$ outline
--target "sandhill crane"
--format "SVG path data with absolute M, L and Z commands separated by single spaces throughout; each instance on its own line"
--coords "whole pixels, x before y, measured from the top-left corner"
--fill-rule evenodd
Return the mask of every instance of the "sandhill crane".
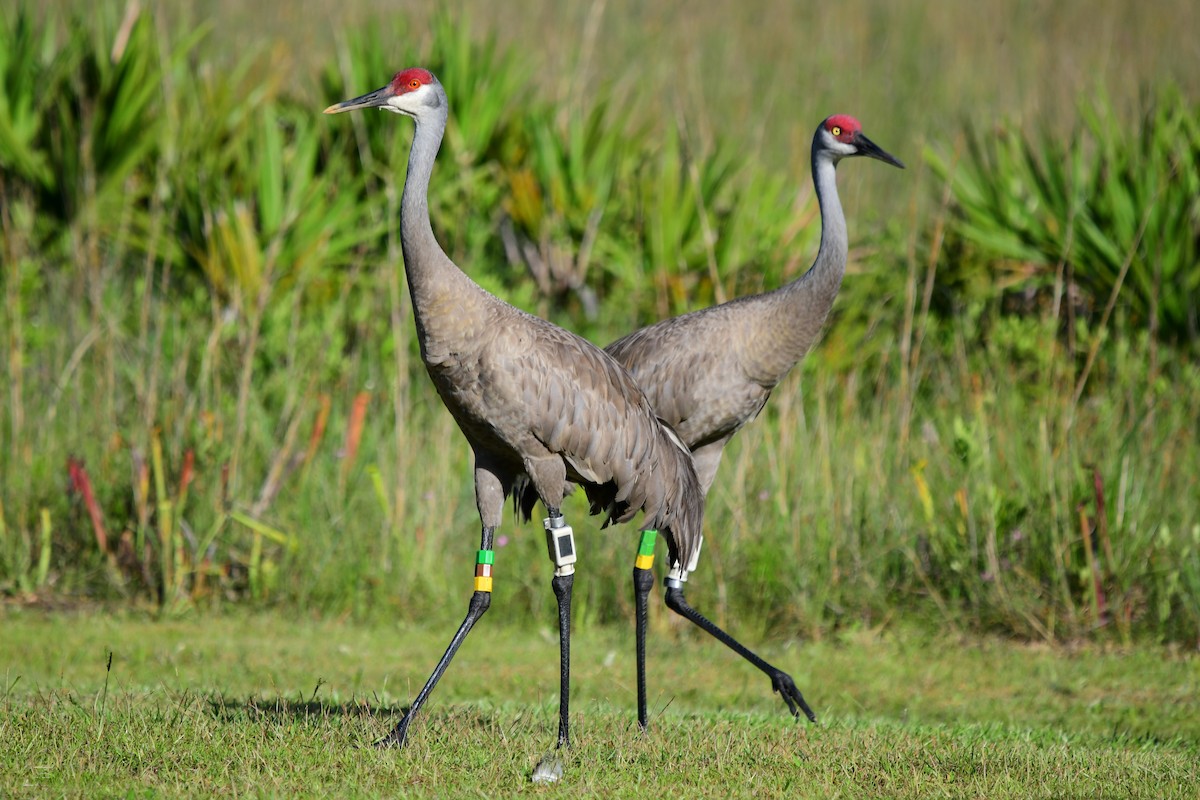
M 742 298 L 656 323 L 612 343 L 605 349 L 627 368 L 648 394 L 660 418 L 672 426 L 692 451 L 705 495 L 712 484 L 725 447 L 733 435 L 761 411 L 773 389 L 808 352 L 827 316 L 842 281 L 848 253 L 847 228 L 836 185 L 836 164 L 845 157 L 868 156 L 903 169 L 903 164 L 864 136 L 860 123 L 851 116 L 835 115 L 823 120 L 813 136 L 811 159 L 813 178 L 822 218 L 822 234 L 817 258 L 805 275 L 774 291 Z M 665 601 L 669 608 L 695 623 L 767 674 L 795 717 L 802 711 L 812 720 L 816 718 L 788 676 L 753 653 L 690 606 L 683 595 L 683 586 L 694 563 L 684 562 L 688 569 L 673 568 L 665 580 Z M 647 597 L 654 580 L 651 571 L 634 567 L 638 649 L 639 724 L 646 726 L 644 643 Z
M 829 312 L 844 275 L 848 251 L 847 227 L 836 186 L 836 165 L 843 157 L 868 156 L 903 169 L 902 163 L 866 138 L 856 118 L 837 114 L 821 122 L 813 136 L 811 160 L 813 179 L 822 219 L 822 233 L 817 257 L 807 273 L 781 288 L 686 314 L 646 327 L 609 345 L 606 350 L 627 368 L 649 396 L 660 418 L 672 426 L 692 451 L 704 493 L 710 489 L 724 449 L 731 437 L 761 411 L 773 389 L 808 352 Z M 812 720 L 816 718 L 796 690 L 792 679 L 754 654 L 690 606 L 682 594 L 688 571 L 674 568 L 665 580 L 665 602 L 670 608 L 701 627 L 770 676 L 774 687 L 798 719 L 800 709 Z M 643 628 L 652 574 L 635 569 L 635 595 L 639 626 Z M 644 685 L 644 658 L 638 656 L 639 687 Z M 645 726 L 644 698 L 639 697 L 639 721 Z
M 482 528 L 473 595 L 466 615 L 440 661 L 403 718 L 379 744 L 403 746 L 411 724 L 474 624 L 489 609 L 492 585 L 493 539 L 506 499 L 518 484 L 535 492 L 548 510 L 544 525 L 555 574 L 551 584 L 558 600 L 560 631 L 560 696 L 558 748 L 568 744 L 570 609 L 576 551 L 572 534 L 559 510 L 569 481 L 582 485 L 595 513 L 606 512 L 608 521 L 624 522 L 643 509 L 645 529 L 660 531 L 667 542 L 672 563 L 688 564 L 700 539 L 704 498 L 687 449 L 656 417 L 649 402 L 632 378 L 608 355 L 584 339 L 507 304 L 482 289 L 448 258 L 434 236 L 428 212 L 428 185 L 448 119 L 448 99 L 438 79 L 426 69 L 401 70 L 385 87 L 324 109 L 328 114 L 373 107 L 411 117 L 416 122 L 400 209 L 402 251 L 422 359 L 441 399 L 473 449 L 476 500 Z

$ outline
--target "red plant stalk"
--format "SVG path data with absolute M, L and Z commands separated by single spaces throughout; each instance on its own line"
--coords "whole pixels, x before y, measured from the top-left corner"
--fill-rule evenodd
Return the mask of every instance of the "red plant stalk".
M 343 467 L 343 475 L 348 474 L 356 458 L 359 447 L 367 409 L 370 398 L 369 392 L 359 392 L 356 396 L 352 405 L 343 453 L 344 458 Z
M 180 487 L 176 505 L 181 508 L 185 502 L 190 484 L 194 477 L 194 450 L 188 449 L 185 453 L 180 478 Z
M 315 456 L 325 432 L 332 403 L 329 394 L 322 393 L 319 397 L 319 407 L 313 429 L 303 459 L 305 465 L 311 462 Z
M 93 530 L 99 549 L 103 552 L 108 553 L 107 535 L 103 522 L 101 511 L 95 499 L 90 479 L 83 462 L 72 457 L 68 457 L 69 486 L 72 492 L 78 494 L 82 499 L 90 517 Z

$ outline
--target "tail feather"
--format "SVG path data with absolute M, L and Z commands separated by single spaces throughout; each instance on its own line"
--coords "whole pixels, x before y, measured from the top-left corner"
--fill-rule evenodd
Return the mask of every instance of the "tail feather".
M 668 444 L 660 450 L 658 465 L 654 472 L 655 478 L 663 482 L 663 501 L 661 510 L 652 519 L 649 514 L 643 527 L 658 529 L 667 541 L 671 566 L 689 564 L 701 541 L 705 503 L 705 497 L 696 474 L 691 453 L 671 427 L 664 422 L 661 426 Z
M 652 469 L 638 481 L 629 481 L 619 488 L 615 481 L 581 484 L 589 501 L 589 514 L 605 516 L 602 527 L 631 520 L 639 510 L 645 510 L 644 529 L 657 529 L 667 542 L 671 566 L 688 564 L 701 541 L 705 498 L 695 471 L 690 451 L 670 426 L 660 420 L 651 455 Z M 531 481 L 523 476 L 513 486 L 513 510 L 525 521 L 530 520 L 539 497 Z

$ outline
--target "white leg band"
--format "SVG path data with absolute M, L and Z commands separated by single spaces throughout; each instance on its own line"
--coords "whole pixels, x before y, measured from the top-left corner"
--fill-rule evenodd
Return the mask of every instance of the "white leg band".
M 577 560 L 576 551 L 572 528 L 564 524 L 563 517 L 544 518 L 548 551 L 549 556 L 555 566 L 555 575 L 561 577 L 571 575 L 576 571 L 574 565 Z

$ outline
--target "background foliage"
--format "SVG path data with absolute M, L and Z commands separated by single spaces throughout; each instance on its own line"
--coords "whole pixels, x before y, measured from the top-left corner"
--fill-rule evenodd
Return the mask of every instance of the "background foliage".
M 656 103 L 651 75 L 595 67 L 588 50 L 611 21 L 600 3 L 587 13 L 565 90 L 546 89 L 522 52 L 468 14 L 389 18 L 349 29 L 305 85 L 277 52 L 229 46 L 239 35 L 136 11 L 42 15 L 22 5 L 0 13 L 0 227 L 4 402 L 0 407 L 0 591 L 17 597 L 92 596 L 151 602 L 168 611 L 237 601 L 402 618 L 441 613 L 466 587 L 476 523 L 465 448 L 416 359 L 395 223 L 411 126 L 386 114 L 358 114 L 331 124 L 317 113 L 324 104 L 379 87 L 399 65 L 426 64 L 441 76 L 455 108 L 431 189 L 434 226 L 449 253 L 489 290 L 601 342 L 665 316 L 780 284 L 806 270 L 819 234 L 806 165 L 814 115 L 791 134 L 789 170 L 770 169 L 767 128 L 748 133 L 689 99 Z M 1093 634 L 1197 641 L 1200 611 L 1197 420 L 1198 107 L 1184 85 L 1165 82 L 1132 102 L 1078 100 L 1050 126 L 972 117 L 961 126 L 925 126 L 909 107 L 873 138 L 911 163 L 902 175 L 851 162 L 840 170 L 853 240 L 852 266 L 826 340 L 731 448 L 709 501 L 708 544 L 693 599 L 723 620 L 810 636 L 902 615 L 1047 639 Z M 576 598 L 583 621 L 627 619 L 632 532 L 582 533 L 589 553 Z M 499 540 L 497 600 L 515 613 L 551 620 L 540 532 L 513 527 Z M 888 36 L 879 45 L 919 81 L 929 68 Z M 866 29 L 909 30 L 914 22 L 872 5 Z M 926 166 L 894 134 L 910 122 L 927 137 Z M 747 100 L 720 83 L 703 100 L 731 110 Z M 764 97 L 777 97 L 779 80 L 760 81 Z M 763 65 L 789 58 L 764 45 Z

